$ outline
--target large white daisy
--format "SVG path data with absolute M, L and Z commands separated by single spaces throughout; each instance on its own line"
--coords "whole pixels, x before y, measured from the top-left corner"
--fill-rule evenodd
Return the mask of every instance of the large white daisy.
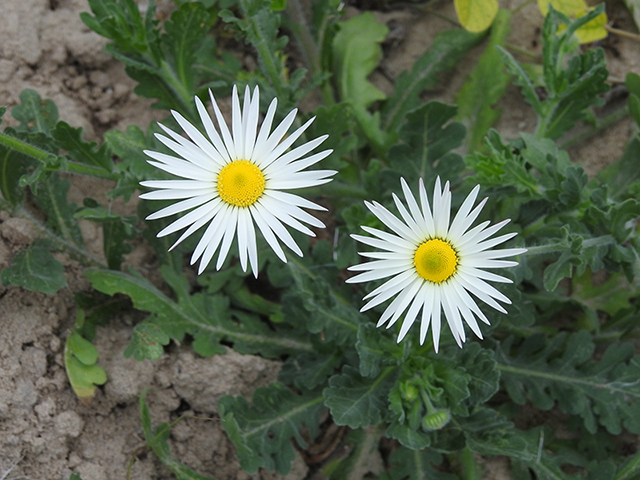
M 512 303 L 507 297 L 485 281 L 512 283 L 509 279 L 483 270 L 515 266 L 517 262 L 502 259 L 525 253 L 526 248 L 490 249 L 514 237 L 516 232 L 488 239 L 510 221 L 505 220 L 492 226 L 486 221 L 469 230 L 486 202 L 486 198 L 473 209 L 480 187 L 475 187 L 462 204 L 455 218 L 450 223 L 451 194 L 448 181 L 442 188 L 439 176 L 435 183 L 432 209 L 422 179 L 419 184 L 420 207 L 405 180 L 400 180 L 408 208 L 393 194 L 395 204 L 401 216 L 402 221 L 381 204 L 365 202 L 368 209 L 394 233 L 389 233 L 366 226 L 361 227 L 374 237 L 351 235 L 356 241 L 383 251 L 359 253 L 364 256 L 375 260 L 350 267 L 349 270 L 363 272 L 347 280 L 348 283 L 366 282 L 392 277 L 363 298 L 371 300 L 360 311 L 366 311 L 396 296 L 383 313 L 378 323 L 378 327 L 388 322 L 388 329 L 406 312 L 398 337 L 398 343 L 404 338 L 422 309 L 420 341 L 423 344 L 431 323 L 435 351 L 438 352 L 442 310 L 459 347 L 466 339 L 463 318 L 477 337 L 483 338 L 476 317 L 488 325 L 488 320 L 470 294 L 501 312 L 507 312 L 498 302 Z
M 206 136 L 176 111 L 171 112 L 190 140 L 161 125 L 168 137 L 157 133 L 157 138 L 178 156 L 147 150 L 145 154 L 152 158 L 149 163 L 184 180 L 155 180 L 140 182 L 144 186 L 157 190 L 140 195 L 145 200 L 181 200 L 148 216 L 149 221 L 191 210 L 158 233 L 158 238 L 188 227 L 174 244 L 171 249 L 208 223 L 191 257 L 191 265 L 200 259 L 198 274 L 202 273 L 218 250 L 216 269 L 220 269 L 227 256 L 234 237 L 237 237 L 238 250 L 241 267 L 246 271 L 248 258 L 253 274 L 258 277 L 258 261 L 255 225 L 281 261 L 287 261 L 279 241 L 300 256 L 304 255 L 285 225 L 311 236 L 315 235 L 305 224 L 320 228 L 325 227 L 322 222 L 302 209 L 324 210 L 324 208 L 286 190 L 317 186 L 329 182 L 336 172 L 331 170 L 303 171 L 326 157 L 333 151 L 327 150 L 306 156 L 326 139 L 324 135 L 286 152 L 311 124 L 313 118 L 289 135 L 285 136 L 295 119 L 297 109 L 292 110 L 274 130 L 270 132 L 277 105 L 276 98 L 271 103 L 259 129 L 259 91 L 257 86 L 252 95 L 246 87 L 242 112 L 236 86 L 232 95 L 232 122 L 230 131 L 210 91 L 210 95 L 220 134 L 199 97 L 195 97 L 195 103 L 205 130 Z

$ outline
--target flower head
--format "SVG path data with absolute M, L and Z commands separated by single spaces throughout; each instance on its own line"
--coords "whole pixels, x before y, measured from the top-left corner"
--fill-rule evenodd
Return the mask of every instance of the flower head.
M 207 224 L 191 258 L 191 265 L 200 259 L 198 274 L 202 273 L 218 250 L 216 268 L 221 269 L 235 237 L 237 239 L 239 258 L 243 271 L 247 270 L 247 258 L 255 277 L 258 272 L 258 260 L 255 225 L 279 258 L 287 262 L 280 241 L 301 257 L 302 252 L 285 225 L 311 236 L 315 235 L 305 224 L 322 229 L 325 224 L 302 209 L 324 210 L 324 208 L 286 190 L 316 186 L 329 182 L 336 172 L 331 170 L 303 171 L 331 154 L 332 150 L 325 150 L 311 155 L 307 155 L 326 139 L 327 134 L 287 151 L 311 124 L 313 118 L 286 137 L 298 111 L 294 108 L 271 133 L 271 128 L 277 105 L 277 98 L 272 101 L 259 129 L 259 91 L 256 86 L 252 96 L 247 86 L 241 111 L 237 90 L 234 86 L 232 97 L 232 122 L 230 131 L 210 91 L 210 96 L 219 128 L 217 131 L 203 103 L 195 96 L 195 103 L 207 136 L 173 110 L 172 115 L 190 139 L 185 138 L 160 124 L 167 136 L 156 134 L 157 138 L 178 156 L 173 156 L 153 151 L 145 151 L 150 164 L 183 179 L 143 181 L 141 185 L 157 190 L 142 194 L 141 198 L 149 200 L 181 200 L 148 216 L 147 219 L 157 219 L 190 210 L 158 233 L 158 238 L 187 228 L 171 248 L 175 246 Z
M 401 183 L 408 210 L 394 193 L 393 198 L 402 220 L 378 203 L 365 202 L 368 209 L 394 233 L 389 233 L 366 226 L 361 227 L 374 237 L 351 235 L 355 240 L 383 251 L 363 252 L 359 254 L 375 260 L 350 267 L 349 270 L 363 272 L 346 281 L 350 283 L 365 282 L 392 277 L 365 297 L 370 300 L 360 311 L 368 310 L 396 296 L 380 317 L 378 327 L 388 322 L 388 329 L 406 312 L 398 338 L 398 343 L 404 338 L 421 310 L 420 343 L 424 343 L 430 323 L 432 326 L 434 349 L 438 351 L 442 310 L 459 347 L 466 339 L 462 318 L 478 337 L 483 338 L 476 317 L 488 325 L 488 320 L 470 294 L 501 312 L 507 312 L 497 301 L 509 304 L 511 300 L 485 281 L 511 283 L 511 280 L 484 270 L 489 269 L 516 266 L 517 262 L 502 259 L 527 252 L 524 248 L 494 250 L 490 249 L 514 237 L 516 232 L 489 239 L 510 221 L 506 220 L 490 226 L 488 221 L 469 229 L 485 205 L 487 198 L 473 209 L 480 187 L 475 187 L 462 204 L 455 218 L 450 223 L 451 194 L 448 181 L 442 188 L 439 176 L 435 183 L 432 208 L 421 178 L 419 186 L 420 207 L 403 178 Z

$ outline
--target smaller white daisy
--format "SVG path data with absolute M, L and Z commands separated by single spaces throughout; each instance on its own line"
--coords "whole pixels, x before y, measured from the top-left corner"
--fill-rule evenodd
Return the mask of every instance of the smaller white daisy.
M 360 243 L 382 250 L 382 252 L 360 252 L 361 255 L 375 260 L 350 267 L 349 270 L 363 272 L 347 280 L 348 283 L 368 282 L 392 277 L 363 298 L 371 300 L 360 311 L 366 311 L 396 296 L 383 313 L 378 323 L 378 327 L 388 322 L 387 328 L 391 327 L 408 308 L 398 336 L 398 343 L 404 338 L 422 309 L 420 343 L 424 342 L 431 323 L 434 347 L 438 352 L 442 310 L 459 347 L 466 339 L 462 318 L 478 337 L 483 338 L 475 316 L 485 323 L 490 324 L 470 293 L 500 312 L 508 313 L 496 300 L 508 304 L 512 303 L 507 297 L 485 281 L 512 283 L 509 279 L 483 270 L 516 266 L 517 262 L 502 259 L 527 252 L 524 248 L 493 250 L 491 248 L 513 238 L 516 232 L 489 239 L 510 221 L 506 220 L 489 227 L 489 220 L 469 230 L 488 199 L 485 199 L 473 209 L 480 187 L 475 187 L 464 201 L 454 219 L 450 224 L 451 194 L 448 181 L 442 188 L 439 176 L 435 183 L 432 211 L 422 179 L 419 183 L 420 207 L 405 180 L 400 180 L 408 208 L 393 193 L 393 200 L 401 216 L 402 221 L 381 204 L 365 202 L 368 209 L 395 234 L 362 225 L 364 231 L 374 236 L 350 235 Z
M 195 103 L 205 130 L 206 136 L 177 112 L 172 111 L 173 116 L 188 136 L 190 140 L 161 125 L 169 137 L 157 133 L 156 138 L 178 155 L 173 156 L 158 152 L 146 150 L 145 154 L 152 158 L 148 163 L 185 180 L 156 180 L 140 182 L 142 186 L 158 190 L 142 194 L 141 198 L 148 200 L 181 200 L 148 216 L 149 221 L 192 210 L 157 233 L 159 238 L 188 227 L 171 249 L 198 230 L 208 224 L 191 257 L 191 265 L 200 259 L 198 274 L 203 272 L 219 248 L 216 269 L 221 269 L 235 236 L 237 240 L 241 267 L 247 271 L 247 257 L 254 275 L 258 276 L 258 261 L 255 225 L 259 229 L 268 244 L 283 262 L 287 261 L 279 240 L 301 257 L 302 252 L 285 226 L 291 227 L 310 236 L 315 235 L 304 223 L 317 228 L 326 227 L 322 222 L 302 209 L 326 210 L 320 206 L 299 196 L 284 191 L 317 186 L 329 182 L 336 171 L 330 170 L 303 171 L 329 155 L 332 149 L 306 156 L 329 136 L 324 135 L 286 152 L 309 126 L 315 117 L 285 137 L 295 118 L 298 109 L 292 110 L 274 130 L 270 132 L 277 105 L 277 98 L 272 101 L 259 129 L 259 90 L 256 86 L 252 97 L 247 86 L 242 110 L 235 85 L 232 94 L 232 121 L 229 129 L 210 91 L 210 96 L 219 128 L 219 133 L 200 98 L 195 97 Z

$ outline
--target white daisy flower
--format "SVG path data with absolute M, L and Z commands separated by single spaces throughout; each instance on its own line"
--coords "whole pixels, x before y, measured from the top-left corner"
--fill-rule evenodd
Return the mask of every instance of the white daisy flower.
M 365 202 L 367 208 L 391 230 L 393 234 L 365 226 L 361 228 L 374 237 L 351 235 L 358 242 L 382 250 L 381 252 L 360 252 L 361 255 L 375 260 L 350 267 L 349 270 L 363 272 L 347 280 L 348 283 L 367 282 L 392 277 L 363 298 L 371 300 L 360 311 L 366 311 L 396 296 L 383 313 L 378 323 L 378 327 L 388 322 L 387 328 L 391 327 L 407 309 L 398 337 L 398 343 L 404 338 L 422 309 L 420 343 L 424 342 L 431 323 L 435 351 L 438 351 L 442 310 L 456 341 L 460 347 L 466 339 L 463 318 L 477 337 L 483 338 L 476 317 L 485 323 L 490 324 L 470 293 L 500 312 L 508 313 L 498 302 L 511 303 L 508 298 L 485 281 L 512 283 L 509 279 L 483 270 L 516 266 L 518 262 L 501 259 L 525 253 L 524 247 L 496 250 L 492 248 L 514 237 L 516 232 L 489 239 L 510 221 L 506 220 L 489 227 L 489 220 L 469 229 L 485 205 L 487 198 L 473 209 L 480 187 L 475 187 L 465 200 L 454 219 L 450 223 L 451 194 L 448 181 L 442 188 L 439 176 L 435 183 L 432 210 L 421 178 L 419 183 L 420 207 L 403 178 L 401 183 L 408 210 L 394 193 L 393 198 L 402 220 L 377 202 Z
M 241 267 L 246 271 L 248 258 L 253 273 L 257 278 L 258 262 L 255 225 L 259 229 L 266 241 L 281 260 L 287 261 L 279 240 L 301 257 L 302 252 L 285 225 L 311 236 L 315 235 L 305 224 L 319 228 L 326 227 L 322 222 L 302 209 L 326 210 L 320 206 L 286 190 L 317 186 L 329 182 L 336 172 L 331 170 L 303 171 L 326 157 L 333 151 L 327 150 L 306 156 L 329 136 L 324 135 L 286 152 L 309 126 L 315 117 L 285 137 L 295 118 L 298 109 L 292 110 L 270 134 L 278 99 L 272 101 L 259 129 L 259 91 L 257 86 L 252 94 L 247 86 L 241 111 L 237 90 L 234 86 L 232 97 L 232 122 L 230 131 L 212 95 L 209 91 L 220 133 L 215 127 L 203 103 L 195 96 L 195 103 L 205 130 L 206 136 L 176 111 L 171 112 L 190 140 L 161 125 L 168 137 L 157 133 L 156 138 L 178 155 L 174 156 L 148 150 L 143 153 L 154 159 L 148 163 L 184 180 L 156 180 L 140 182 L 144 186 L 157 190 L 140 195 L 145 200 L 181 200 L 148 216 L 149 221 L 191 210 L 159 232 L 158 238 L 188 227 L 174 244 L 171 249 L 198 230 L 208 224 L 191 258 L 191 265 L 200 259 L 198 274 L 203 272 L 219 248 L 216 269 L 220 269 L 228 254 L 232 241 L 236 236 Z

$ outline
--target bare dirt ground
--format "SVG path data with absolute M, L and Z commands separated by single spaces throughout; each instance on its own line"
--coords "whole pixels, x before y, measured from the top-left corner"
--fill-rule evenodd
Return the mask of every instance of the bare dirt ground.
M 69 286 L 52 296 L 24 291 L 20 288 L 0 286 L 0 478 L 18 478 L 67 480 L 72 472 L 79 472 L 84 480 L 125 479 L 130 461 L 135 458 L 130 478 L 142 480 L 176 478 L 151 454 L 138 454 L 144 445 L 138 411 L 138 396 L 149 387 L 148 400 L 154 422 L 171 421 L 187 413 L 199 417 L 181 421 L 172 431 L 173 455 L 200 473 L 223 480 L 284 478 L 264 471 L 251 476 L 241 471 L 232 446 L 216 419 L 218 397 L 228 394 L 249 396 L 254 389 L 276 379 L 279 363 L 230 351 L 225 355 L 202 359 L 184 347 L 175 345 L 157 362 L 138 362 L 123 356 L 136 317 L 134 312 L 123 312 L 98 331 L 95 343 L 100 353 L 99 364 L 110 378 L 88 407 L 80 403 L 68 384 L 63 365 L 63 345 L 77 317 L 72 294 L 90 288 L 78 263 L 60 253 Z M 78 14 L 89 9 L 85 0 L 1 0 L 0 5 L 0 105 L 13 106 L 19 102 L 19 93 L 26 88 L 36 89 L 43 98 L 53 98 L 64 121 L 84 128 L 86 139 L 98 139 L 110 128 L 124 129 L 131 123 L 145 128 L 153 120 L 161 119 L 166 113 L 150 110 L 148 101 L 136 97 L 122 66 L 101 50 L 105 41 L 85 27 Z M 389 91 L 394 77 L 411 66 L 439 32 L 451 27 L 445 20 L 405 6 L 376 14 L 379 20 L 389 25 L 394 38 L 385 45 L 385 58 L 372 79 L 383 89 Z M 597 140 L 571 148 L 572 159 L 584 164 L 590 174 L 619 157 L 629 134 L 630 122 L 622 121 L 599 135 Z M 26 220 L 11 217 L 8 212 L 0 212 L 0 270 L 8 265 L 13 255 L 34 240 L 35 231 Z M 638 42 L 613 36 L 604 42 L 613 81 L 622 82 L 627 71 L 640 72 Z M 510 87 L 501 105 L 504 111 L 497 128 L 508 136 L 533 129 L 535 118 L 515 87 Z M 534 4 L 514 16 L 511 44 L 535 52 L 539 49 L 539 28 L 543 20 Z M 470 54 L 446 80 L 442 89 L 428 93 L 428 97 L 451 101 L 483 50 L 483 45 Z M 74 177 L 72 195 L 77 203 L 90 192 L 106 191 L 112 186 Z M 607 10 L 614 26 L 637 32 L 621 2 L 610 2 Z M 511 478 L 504 460 L 484 460 L 487 479 L 503 480 Z M 91 223 L 82 224 L 86 244 L 95 255 L 101 256 L 100 231 Z M 287 479 L 305 479 L 309 469 L 299 455 Z M 137 266 L 150 262 L 149 251 L 140 245 L 127 260 Z M 167 14 L 172 3 L 160 0 L 158 9 Z M 441 7 L 443 13 L 454 19 L 452 3 Z M 4 123 L 13 123 L 8 113 Z

